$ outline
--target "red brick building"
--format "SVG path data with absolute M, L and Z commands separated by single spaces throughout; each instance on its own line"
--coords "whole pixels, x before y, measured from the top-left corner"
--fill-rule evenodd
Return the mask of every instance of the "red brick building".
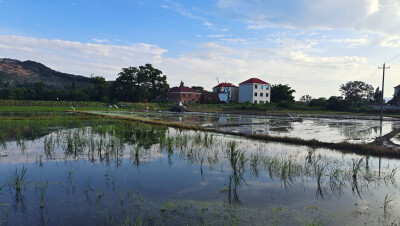
M 168 93 L 168 101 L 172 102 L 181 101 L 184 103 L 199 103 L 200 101 L 201 96 L 201 92 L 195 90 L 191 88 L 182 85 L 178 87 L 173 87 Z

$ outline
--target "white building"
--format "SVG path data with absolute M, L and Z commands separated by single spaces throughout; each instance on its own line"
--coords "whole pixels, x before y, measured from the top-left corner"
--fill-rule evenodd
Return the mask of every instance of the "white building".
M 218 93 L 218 96 L 220 101 L 228 103 L 232 101 L 234 102 L 238 102 L 239 96 L 239 88 L 236 86 L 230 83 L 220 83 L 220 84 L 214 87 L 213 88 L 213 92 Z
M 242 103 L 249 101 L 251 103 L 265 103 L 270 102 L 270 88 L 271 90 L 270 84 L 257 78 L 252 78 L 250 79 L 245 81 L 239 84 L 239 102 Z

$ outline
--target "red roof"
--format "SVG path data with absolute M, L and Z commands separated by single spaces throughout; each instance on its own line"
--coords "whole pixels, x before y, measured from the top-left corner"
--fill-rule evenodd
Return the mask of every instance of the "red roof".
M 226 87 L 238 87 L 236 86 L 231 83 L 220 83 L 220 84 L 212 88 Z
M 268 85 L 270 84 L 257 78 L 253 78 L 249 79 L 239 84 L 255 84 L 253 83 L 260 84 L 268 84 Z
M 183 86 L 178 86 L 180 87 L 175 87 L 171 88 L 169 92 L 171 93 L 172 92 L 183 92 L 196 93 L 200 93 L 200 92 L 193 89 L 189 87 Z

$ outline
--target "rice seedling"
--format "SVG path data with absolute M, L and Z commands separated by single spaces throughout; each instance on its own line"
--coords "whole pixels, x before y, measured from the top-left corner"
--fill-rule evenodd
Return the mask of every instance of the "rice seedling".
M 5 136 L 5 132 L 4 131 L 0 129 L 0 145 L 1 145 L 3 149 L 7 149 L 7 141 Z
M 261 157 L 259 153 L 255 154 L 252 154 L 250 158 L 250 166 L 252 170 L 253 176 L 254 174 L 257 178 L 258 176 L 259 170 L 258 168 L 260 164 L 261 160 L 260 159 Z
M 384 199 L 384 203 L 383 207 L 384 211 L 384 216 L 387 216 L 389 208 L 390 208 L 390 204 L 394 199 L 386 194 Z
M 236 141 L 229 141 L 228 144 L 228 148 L 227 153 L 228 151 L 228 157 L 230 161 L 231 165 L 233 171 L 237 171 L 242 172 L 245 168 L 246 158 L 244 152 L 236 149 L 237 145 Z
M 14 188 L 18 191 L 20 191 L 22 187 L 25 183 L 25 181 L 27 177 L 26 172 L 27 174 L 27 168 L 23 166 L 21 171 L 19 172 L 18 173 L 18 168 L 16 168 L 14 175 L 11 179 L 11 186 L 16 187 Z
M 363 158 L 360 158 L 358 161 L 354 159 L 352 159 L 352 177 L 353 179 L 357 179 L 357 175 L 359 172 L 361 168 L 361 165 L 363 161 Z
M 172 137 L 168 137 L 167 140 L 167 149 L 169 154 L 172 154 L 173 152 L 174 139 Z
M 314 218 L 311 222 L 307 221 L 306 224 L 306 226 L 320 226 L 324 225 L 323 223 L 318 220 L 318 218 Z
M 44 150 L 47 157 L 52 157 L 52 153 L 54 152 L 55 146 L 55 142 L 53 141 L 53 137 L 52 135 L 50 136 L 46 136 L 44 140 Z
M 46 193 L 48 185 L 48 182 L 44 183 L 42 183 L 41 191 L 41 195 L 40 208 L 44 208 L 45 207 L 46 199 Z

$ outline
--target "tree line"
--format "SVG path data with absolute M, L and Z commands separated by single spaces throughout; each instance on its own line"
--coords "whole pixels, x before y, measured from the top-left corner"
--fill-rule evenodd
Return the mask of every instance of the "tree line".
M 75 80 L 72 81 L 70 89 L 56 89 L 48 87 L 44 82 L 38 82 L 34 84 L 20 85 L 17 87 L 7 87 L 0 90 L 0 99 L 11 100 L 37 100 L 60 101 L 85 101 L 108 102 L 117 102 L 121 101 L 132 102 L 140 102 L 161 101 L 165 100 L 169 87 L 166 75 L 163 75 L 162 71 L 155 68 L 150 64 L 143 65 L 145 66 L 123 68 L 115 82 L 106 81 L 104 77 L 97 76 L 91 78 L 92 82 L 92 86 L 82 89 L 77 89 Z
M 271 102 L 275 103 L 279 107 L 302 107 L 306 106 L 315 109 L 337 111 L 362 111 L 369 110 L 369 105 L 376 104 L 381 104 L 382 100 L 382 91 L 378 88 L 374 89 L 373 86 L 361 81 L 351 81 L 344 84 L 340 85 L 339 90 L 341 92 L 341 96 L 332 96 L 328 98 L 323 97 L 317 98 L 313 98 L 309 95 L 303 95 L 297 103 L 295 102 L 293 94 L 295 91 L 288 84 L 284 85 L 280 84 L 271 86 Z M 400 101 L 400 93 L 398 98 Z

